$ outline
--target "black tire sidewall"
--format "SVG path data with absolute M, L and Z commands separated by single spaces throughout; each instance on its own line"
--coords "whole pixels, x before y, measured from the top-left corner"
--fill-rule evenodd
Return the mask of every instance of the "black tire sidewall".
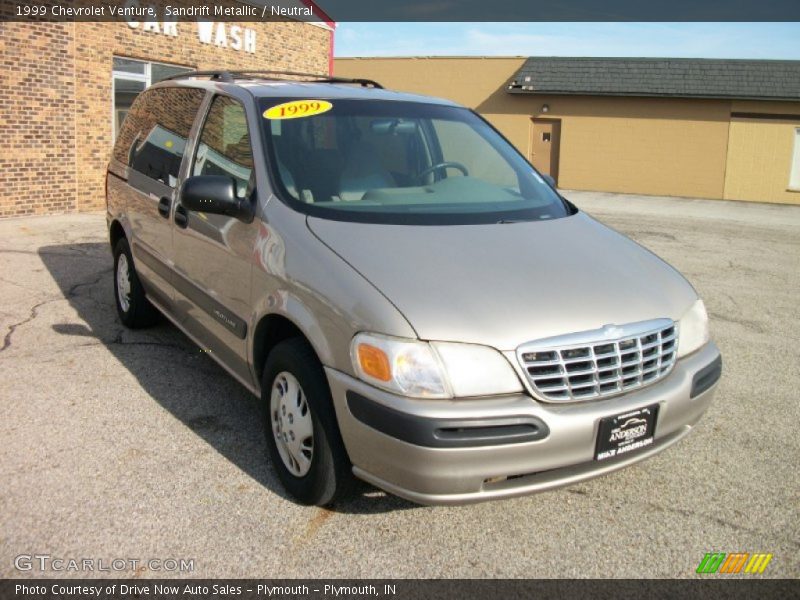
M 126 238 L 121 238 L 117 243 L 114 249 L 114 264 L 113 281 L 115 304 L 120 319 L 125 326 L 131 328 L 139 328 L 151 325 L 157 320 L 157 313 L 154 307 L 150 304 L 145 295 L 144 290 L 136 272 L 130 247 Z M 130 295 L 128 311 L 124 311 L 120 302 L 117 280 L 117 273 L 120 258 L 124 253 L 128 266 L 130 286 Z
M 346 456 L 336 422 L 329 389 L 323 370 L 312 349 L 303 339 L 294 338 L 280 343 L 270 353 L 264 369 L 261 392 L 264 428 L 266 437 L 268 454 L 281 481 L 288 493 L 301 504 L 324 506 L 343 496 L 351 477 L 349 461 Z M 314 446 L 310 471 L 302 477 L 295 476 L 288 470 L 279 454 L 273 432 L 270 405 L 270 399 L 275 376 L 284 371 L 292 374 L 301 386 L 308 402 L 313 426 Z

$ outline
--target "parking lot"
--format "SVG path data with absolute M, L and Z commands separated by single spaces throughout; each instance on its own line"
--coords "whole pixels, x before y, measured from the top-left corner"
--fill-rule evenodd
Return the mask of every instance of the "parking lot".
M 707 302 L 713 336 L 723 353 L 724 371 L 714 404 L 691 436 L 659 456 L 622 471 L 568 488 L 518 499 L 461 507 L 420 507 L 363 485 L 357 497 L 333 511 L 296 505 L 287 499 L 264 456 L 265 447 L 255 399 L 176 329 L 165 322 L 150 330 L 129 332 L 118 321 L 113 303 L 111 258 L 102 213 L 0 220 L 0 399 L 0 577 L 39 575 L 14 569 L 14 557 L 25 553 L 67 558 L 194 559 L 194 577 L 691 577 L 705 552 L 767 552 L 775 554 L 764 576 L 800 577 L 800 207 L 578 192 L 564 193 L 580 207 L 654 251 L 685 274 Z M 146 571 L 141 576 L 171 575 Z

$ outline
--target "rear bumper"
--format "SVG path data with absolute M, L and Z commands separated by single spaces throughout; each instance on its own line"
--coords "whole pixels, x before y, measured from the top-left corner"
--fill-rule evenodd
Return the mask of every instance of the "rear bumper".
M 646 389 L 606 400 L 571 404 L 544 404 L 524 395 L 454 400 L 415 400 L 388 394 L 336 370 L 326 369 L 342 436 L 357 476 L 389 492 L 422 504 L 459 504 L 523 495 L 567 485 L 623 468 L 658 453 L 688 434 L 710 404 L 721 370 L 719 351 L 712 342 L 697 352 L 677 362 L 670 376 Z M 599 419 L 652 404 L 660 405 L 653 446 L 616 458 L 598 462 L 593 460 Z

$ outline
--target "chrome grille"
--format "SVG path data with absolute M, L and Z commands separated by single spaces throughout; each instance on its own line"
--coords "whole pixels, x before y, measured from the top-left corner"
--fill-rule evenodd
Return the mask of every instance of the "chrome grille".
M 675 363 L 677 347 L 677 328 L 671 319 L 658 319 L 621 326 L 606 326 L 601 329 L 539 340 L 525 344 L 517 350 L 518 359 L 526 375 L 533 394 L 541 400 L 557 402 L 579 401 L 608 397 L 652 384 L 667 375 Z

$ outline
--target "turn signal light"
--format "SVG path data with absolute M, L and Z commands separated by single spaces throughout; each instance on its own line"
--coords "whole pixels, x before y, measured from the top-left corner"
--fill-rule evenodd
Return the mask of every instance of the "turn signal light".
M 358 345 L 357 354 L 360 366 L 364 373 L 380 381 L 390 381 L 392 377 L 391 373 L 391 369 L 388 357 L 384 351 L 372 345 L 362 343 Z

